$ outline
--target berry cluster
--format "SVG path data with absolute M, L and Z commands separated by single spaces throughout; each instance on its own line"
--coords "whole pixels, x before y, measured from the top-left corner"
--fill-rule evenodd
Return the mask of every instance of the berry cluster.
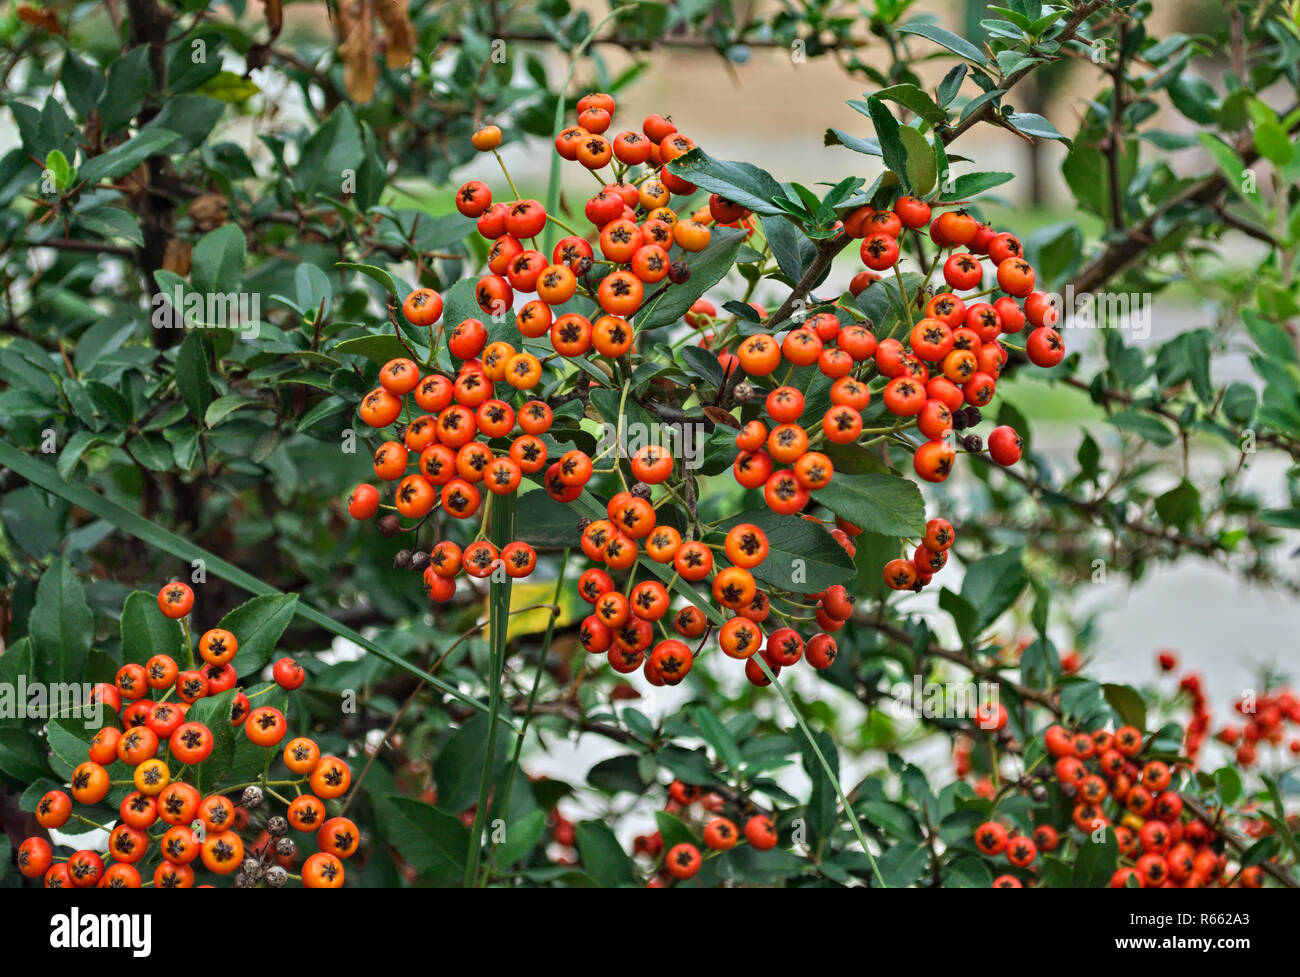
M 398 515 L 381 517 L 379 529 L 389 536 L 403 530 L 399 516 L 417 520 L 416 529 L 436 508 L 458 521 L 473 518 L 483 505 L 480 485 L 493 495 L 515 494 L 524 475 L 539 472 L 546 465 L 547 447 L 542 438 L 553 422 L 553 411 L 543 400 L 528 400 L 517 408 L 495 396 L 495 384 L 507 379 L 514 388 L 527 390 L 515 368 L 524 356 L 537 368 L 528 388 L 540 377 L 541 366 L 530 353 L 515 354 L 505 342 L 488 345 L 486 327 L 478 319 L 466 319 L 456 326 L 448 342 L 453 353 L 464 361 L 455 380 L 436 372 L 421 376 L 417 363 L 404 357 L 390 361 L 380 370 L 380 386 L 366 395 L 358 409 L 363 422 L 376 429 L 388 428 L 407 410 L 407 421 L 374 451 L 373 468 L 378 479 L 396 483 L 393 507 Z M 484 537 L 487 520 L 482 521 L 479 538 L 464 548 L 445 538 L 429 552 L 405 552 L 399 564 L 422 572 L 426 593 L 434 601 L 446 601 L 455 593 L 455 578 L 462 569 L 471 576 L 487 577 L 499 568 L 514 579 L 529 576 L 536 565 L 536 553 L 529 544 L 516 540 L 499 549 Z M 405 314 L 416 323 L 431 325 L 441 317 L 442 299 L 433 289 L 413 291 L 404 302 Z M 381 509 L 380 493 L 372 484 L 360 484 L 348 499 L 348 510 L 355 519 L 372 519 Z M 490 442 L 509 439 L 508 448 L 498 453 Z M 411 419 L 407 395 L 422 413 Z
M 1243 768 L 1254 767 L 1259 761 L 1260 745 L 1283 746 L 1294 756 L 1300 754 L 1300 735 L 1288 735 L 1287 725 L 1300 725 L 1300 699 L 1289 687 L 1275 690 L 1267 690 L 1260 695 L 1239 698 L 1234 704 L 1234 709 L 1244 720 L 1241 725 L 1230 723 L 1224 725 L 1213 735 L 1216 740 L 1234 749 L 1234 760 Z M 1184 753 L 1191 761 L 1196 759 L 1211 728 L 1212 717 L 1201 674 L 1187 671 L 1179 678 L 1178 689 L 1190 699 L 1192 714 L 1187 724 L 1184 740 Z M 1178 660 L 1173 652 L 1166 650 L 1158 653 L 1157 662 L 1162 672 L 1171 673 L 1178 668 Z
M 678 842 L 665 851 L 665 842 L 660 831 L 636 837 L 633 844 L 633 854 L 648 859 L 651 873 L 647 888 L 659 888 L 694 877 L 707 859 L 746 843 L 759 852 L 776 847 L 779 837 L 773 821 L 764 814 L 750 814 L 745 818 L 743 831 L 739 829 L 735 821 L 723 815 L 727 802 L 717 794 L 675 779 L 669 788 L 669 799 L 664 809 L 669 813 L 680 816 L 691 815 L 690 821 L 695 822 L 708 854 L 702 854 L 698 845 L 687 841 Z
M 101 683 L 92 689 L 92 699 L 112 709 L 123 725 L 105 725 L 89 740 L 88 759 L 73 769 L 67 790 L 49 790 L 37 803 L 35 819 L 46 830 L 59 830 L 72 819 L 109 831 L 106 853 L 83 848 L 61 859 L 45 837 L 28 837 L 18 849 L 18 865 L 28 878 L 43 877 L 46 887 L 138 888 L 144 884 L 138 865 L 147 859 L 154 864 L 151 886 L 184 889 L 195 885 L 194 861 L 216 875 L 235 875 L 235 887 L 281 886 L 298 877 L 305 887 L 339 888 L 344 882 L 343 860 L 357 851 L 360 838 L 356 825 L 345 817 L 328 817 L 325 802 L 345 795 L 352 781 L 349 766 L 339 757 L 323 756 L 314 740 L 297 736 L 284 745 L 284 766 L 302 779 L 276 784 L 311 790 L 288 801 L 285 816 L 267 816 L 261 836 L 247 848 L 240 832 L 249 827 L 251 813 L 264 802 L 262 785 L 235 785 L 204 796 L 191 781 L 214 751 L 214 733 L 206 723 L 186 718 L 194 702 L 236 688 L 233 660 L 240 644 L 233 633 L 219 628 L 204 632 L 197 645 L 205 666 L 182 671 L 171 655 L 155 654 L 144 665 L 129 663 L 120 668 L 113 684 Z M 242 728 L 249 742 L 270 752 L 287 736 L 287 718 L 274 706 L 253 707 L 243 691 L 237 691 L 230 710 L 229 725 Z M 158 608 L 170 619 L 184 619 L 194 604 L 194 593 L 185 583 L 167 583 L 158 593 Z M 74 811 L 74 802 L 88 807 L 102 803 L 115 786 L 134 787 L 119 801 L 117 824 L 110 829 Z M 293 659 L 282 658 L 272 668 L 276 683 L 287 692 L 301 687 L 306 673 Z M 296 865 L 297 843 L 287 835 L 290 827 L 300 832 L 316 831 L 319 851 L 306 859 L 298 876 L 288 871 Z M 112 771 L 118 763 L 131 779 L 114 780 Z M 225 795 L 241 791 L 238 803 Z
M 402 358 L 388 363 L 360 408 L 361 418 L 377 429 L 397 422 L 409 394 L 421 411 L 375 451 L 375 474 L 396 485 L 397 514 L 422 521 L 436 506 L 463 520 L 479 512 L 481 481 L 494 493 L 515 492 L 524 476 L 537 476 L 552 499 L 571 504 L 597 473 L 623 472 L 576 447 L 551 460 L 542 436 L 552 424 L 552 408 L 541 399 L 511 406 L 539 383 L 551 359 L 595 356 L 615 368 L 636 350 L 635 314 L 655 295 L 690 278 L 690 266 L 671 257 L 707 248 L 713 225 L 756 231 L 752 212 L 716 194 L 687 219 L 668 206 L 698 189 L 667 166 L 696 147 L 673 124 L 653 114 L 636 130 L 605 138 L 617 106 L 609 95 L 594 93 L 579 100 L 577 123 L 560 133 L 555 152 L 595 172 L 611 164 L 614 176 L 583 208 L 592 229 L 581 235 L 536 200 L 494 201 L 491 187 L 475 179 L 458 188 L 456 206 L 491 244 L 474 296 L 481 310 L 500 321 L 509 311 L 522 338 L 550 342 L 544 357 L 489 338 L 491 329 L 476 317 L 446 324 L 449 351 L 462 362 L 454 378 Z M 773 513 L 822 521 L 803 511 L 836 474 L 831 449 L 890 438 L 913 451 L 915 471 L 930 482 L 947 478 L 957 451 L 983 452 L 978 435 L 955 436 L 979 422 L 1009 355 L 1004 337 L 1033 323 L 1028 358 L 1047 367 L 1064 355 L 1050 301 L 1033 289 L 1034 275 L 1013 235 L 996 233 L 962 210 L 931 217 L 929 204 L 904 196 L 888 212 L 864 206 L 844 214 L 839 234 L 862 239 L 861 253 L 873 276 L 897 263 L 901 235 L 928 227 L 932 243 L 952 253 L 942 265 L 949 290 L 915 303 L 924 314 L 901 341 L 822 310 L 781 334 L 739 334 L 733 322 L 712 333 L 717 307 L 701 297 L 683 317 L 718 358 L 726 386 L 740 403 L 762 402 L 736 435 L 735 480 L 758 490 Z M 680 502 L 686 481 L 667 447 L 648 443 L 629 458 L 632 482 L 608 501 L 605 518 L 581 523 L 583 552 L 600 565 L 582 573 L 579 592 L 594 608 L 581 627 L 582 645 L 624 674 L 641 668 L 651 684 L 676 684 L 686 675 L 713 630 L 700 607 L 685 606 L 673 616 L 674 638 L 664 628 L 674 581 L 707 584 L 718 607 L 731 614 L 716 634 L 723 653 L 746 661 L 746 675 L 757 685 L 769 682 L 756 651 L 774 672 L 806 657 L 815 668 L 828 668 L 836 656 L 835 632 L 853 607 L 843 589 L 800 595 L 760 590 L 753 571 L 768 555 L 767 535 L 755 524 L 729 527 L 724 539 L 690 538 L 656 516 L 660 505 Z M 516 577 L 532 571 L 536 554 L 520 541 L 500 551 L 480 536 L 465 549 L 446 539 L 430 553 L 403 551 L 398 564 L 423 569 L 427 592 L 438 601 L 451 596 L 459 569 L 484 577 L 500 566 Z M 894 589 L 921 589 L 944 565 L 956 534 L 947 519 L 931 519 L 923 540 L 884 567 L 885 581 Z M 788 381 L 800 367 L 814 367 L 830 381 L 829 408 L 805 429 L 806 391 Z M 402 311 L 409 323 L 434 329 L 444 313 L 442 296 L 426 287 L 407 295 Z M 988 438 L 991 458 L 1006 466 L 1020 459 L 1020 439 L 1011 427 L 999 427 Z M 379 491 L 362 484 L 348 504 L 358 519 L 377 515 Z M 893 420 L 887 428 L 863 428 L 874 386 Z M 995 263 L 1000 299 L 978 302 L 984 272 L 980 255 Z M 568 232 L 548 258 L 531 246 L 550 222 Z M 852 557 L 858 528 L 838 518 L 829 532 Z M 475 133 L 475 148 L 496 154 L 502 133 L 491 125 Z M 673 572 L 637 580 L 641 555 Z M 594 321 L 565 305 L 577 296 L 599 309 Z M 820 630 L 806 638 L 793 625 L 797 619 L 815 619 Z M 760 385 L 783 367 L 786 379 L 769 389 Z M 400 531 L 397 516 L 384 516 L 381 531 Z M 762 626 L 772 614 L 781 625 L 765 635 Z M 917 445 L 904 436 L 914 426 L 925 439 Z M 495 385 L 505 382 L 511 391 L 498 400 Z M 754 304 L 760 326 L 768 312 Z M 625 585 L 610 575 L 626 571 Z
M 974 832 L 975 847 L 987 857 L 1004 856 L 1010 865 L 1033 874 L 1039 852 L 1052 852 L 1070 841 L 1072 831 L 1079 840 L 1113 823 L 1121 864 L 1112 877 L 1110 886 L 1171 887 L 1199 888 L 1214 884 L 1259 887 L 1263 874 L 1258 866 L 1244 868 L 1231 878 L 1225 876 L 1227 861 L 1215 830 L 1185 809 L 1184 801 L 1173 783 L 1180 767 L 1143 754 L 1151 749 L 1139 729 L 1126 725 L 1112 732 L 1104 729 L 1070 731 L 1060 725 L 1052 725 L 1043 733 L 1047 759 L 1040 768 L 1041 778 L 1054 785 L 1064 804 L 1042 809 L 1031 835 L 1022 834 L 995 820 L 982 823 Z M 1023 887 L 1022 877 L 1006 873 L 995 880 L 994 887 Z M 1035 801 L 1048 800 L 1047 783 L 1033 785 L 1028 789 Z

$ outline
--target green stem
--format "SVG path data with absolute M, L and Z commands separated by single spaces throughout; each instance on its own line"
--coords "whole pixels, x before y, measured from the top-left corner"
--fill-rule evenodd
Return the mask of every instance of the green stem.
M 522 754 L 532 715 L 544 673 L 556 622 L 560 612 L 560 601 L 566 579 L 570 550 L 565 548 L 562 556 L 547 627 L 539 653 L 537 669 L 524 714 L 521 727 L 516 738 L 513 754 L 499 810 L 508 811 L 512 791 L 518 772 Z M 481 884 L 486 885 L 492 877 L 498 845 L 494 839 L 491 845 Z
M 504 581 L 492 580 L 489 593 L 490 648 L 489 681 L 489 716 L 488 733 L 467 863 L 463 883 L 465 888 L 475 887 L 482 854 L 483 831 L 487 816 L 501 710 L 503 673 L 507 640 L 512 579 L 506 574 Z M 497 497 L 490 516 L 490 540 L 500 549 L 513 540 L 516 495 Z
M 873 876 L 880 888 L 888 888 L 879 871 L 876 861 L 867 844 L 866 838 L 856 815 L 837 777 L 832 770 L 806 723 L 783 684 L 779 682 L 762 656 L 758 655 L 755 659 L 772 686 L 776 688 L 787 706 L 793 714 L 798 724 L 841 802 L 871 867 Z

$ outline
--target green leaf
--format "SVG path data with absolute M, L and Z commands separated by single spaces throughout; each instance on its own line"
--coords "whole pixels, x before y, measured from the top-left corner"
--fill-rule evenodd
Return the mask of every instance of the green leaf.
M 1102 688 L 1106 700 L 1125 724 L 1130 725 L 1142 732 L 1146 732 L 1146 705 L 1140 694 L 1128 686 L 1117 684 L 1103 683 Z
M 360 355 L 381 366 L 390 360 L 407 356 L 406 349 L 396 335 L 391 332 L 364 336 L 343 340 L 333 347 L 333 352 L 341 354 Z
M 195 786 L 204 794 L 210 793 L 229 773 L 235 757 L 236 743 L 235 733 L 230 721 L 232 707 L 237 690 L 231 689 L 225 692 L 198 700 L 186 714 L 186 720 L 202 723 L 211 730 L 213 738 L 213 748 L 209 758 L 198 765 L 195 778 Z
M 1260 520 L 1266 524 L 1285 529 L 1300 529 L 1300 509 L 1293 508 L 1289 509 L 1273 509 L 1260 511 Z
M 748 232 L 741 228 L 715 228 L 709 245 L 704 250 L 687 255 L 683 259 L 692 271 L 688 281 L 670 288 L 636 313 L 635 324 L 639 333 L 673 323 L 689 310 L 690 306 L 729 272 Z
M 175 369 L 176 384 L 183 400 L 193 416 L 201 421 L 212 399 L 212 386 L 207 361 L 207 351 L 201 330 L 190 330 L 178 350 Z
M 1224 415 L 1232 422 L 1239 425 L 1247 425 L 1255 413 L 1257 398 L 1255 390 L 1247 384 L 1239 381 L 1235 381 L 1228 384 L 1223 393 L 1221 404 Z
M 814 493 L 817 501 L 862 530 L 892 537 L 921 537 L 925 532 L 925 504 L 917 485 L 909 479 L 892 474 L 840 474 L 826 487 Z
M 701 378 L 707 385 L 717 388 L 723 384 L 725 377 L 723 369 L 716 353 L 693 345 L 687 345 L 680 352 L 687 367 Z
M 1242 313 L 1242 318 L 1252 339 L 1266 357 L 1281 364 L 1299 364 L 1296 350 L 1286 329 L 1252 309 L 1244 309 Z
M 233 609 L 220 620 L 219 627 L 235 635 L 240 649 L 235 662 L 240 677 L 256 673 L 269 662 L 274 652 L 276 643 L 295 614 L 298 598 L 296 594 L 275 594 L 255 597 Z
M 575 829 L 575 841 L 580 854 L 583 866 L 603 887 L 610 888 L 634 884 L 635 876 L 632 861 L 619 843 L 612 830 L 604 822 L 586 821 L 578 824 Z
M 740 523 L 750 523 L 758 526 L 768 537 L 769 551 L 765 560 L 751 571 L 757 580 L 783 590 L 798 592 L 818 591 L 839 582 L 843 582 L 854 573 L 853 561 L 824 526 L 808 520 L 792 519 L 764 508 L 745 511 L 725 521 L 718 529 L 723 532 Z
M 1285 129 L 1277 122 L 1265 121 L 1256 125 L 1254 135 L 1256 148 L 1263 157 L 1280 167 L 1290 163 L 1295 153 L 1295 149 Z
M 896 102 L 904 106 L 928 123 L 932 124 L 945 121 L 948 115 L 934 100 L 931 96 L 914 84 L 907 83 L 890 86 L 875 92 L 873 97 Z
M 371 798 L 385 839 L 421 875 L 429 874 L 441 879 L 458 879 L 466 864 L 470 845 L 470 833 L 458 818 L 412 798 L 394 795 Z
M 1176 487 L 1156 498 L 1155 505 L 1157 513 L 1164 524 L 1185 530 L 1200 521 L 1200 493 L 1190 481 L 1185 478 Z
M 84 667 L 94 635 L 94 619 L 86 600 L 83 588 L 67 561 L 58 557 L 43 574 L 37 588 L 35 601 L 28 626 L 35 675 L 39 681 L 50 684 L 81 682 L 84 677 Z
M 937 176 L 937 164 L 933 147 L 918 130 L 910 126 L 901 126 L 898 133 L 906 154 L 906 174 L 907 182 L 914 195 L 923 196 L 927 194 L 934 188 Z
M 96 236 L 106 240 L 121 239 L 138 246 L 143 244 L 143 235 L 137 219 L 128 211 L 121 207 L 108 205 L 90 208 L 76 213 L 75 217 L 77 224 Z
M 878 860 L 878 867 L 886 886 L 890 888 L 907 888 L 920 880 L 929 866 L 931 854 L 927 844 L 900 844 L 894 845 L 884 852 Z
M 44 167 L 53 175 L 56 188 L 61 191 L 67 189 L 70 181 L 71 171 L 67 158 L 61 150 L 51 149 L 46 155 Z
M 886 167 L 902 179 L 908 179 L 908 151 L 902 140 L 900 133 L 901 126 L 884 104 L 873 96 L 867 99 L 867 108 L 874 125 Z
M 1113 827 L 1106 825 L 1104 841 L 1100 843 L 1094 842 L 1090 837 L 1081 844 L 1076 860 L 1073 883 L 1076 888 L 1103 888 L 1108 886 L 1111 877 L 1116 870 L 1118 858 L 1118 845 Z
M 639 795 L 645 790 L 646 783 L 641 777 L 639 759 L 635 754 L 622 754 L 601 761 L 590 768 L 587 775 L 587 784 L 593 788 L 612 795 L 623 792 Z
M 360 272 L 380 284 L 391 296 L 396 296 L 399 290 L 394 277 L 385 269 L 372 265 L 349 262 L 337 262 L 336 267 Z M 457 321 L 448 319 L 449 325 L 455 325 Z
M 357 172 L 364 162 L 365 156 L 360 129 L 350 107 L 344 101 L 334 110 L 302 146 L 301 157 L 294 171 L 294 178 L 301 192 L 308 198 L 320 192 L 333 198 L 338 196 L 345 177 L 345 171 Z
M 952 183 L 952 188 L 941 196 L 940 201 L 953 201 L 967 199 L 994 187 L 1001 185 L 1013 179 L 1015 174 L 998 171 L 988 171 L 963 174 L 956 176 Z
M 81 59 L 70 49 L 65 53 L 60 72 L 60 80 L 67 95 L 69 103 L 75 112 L 81 116 L 88 116 L 96 106 L 105 86 L 104 72 L 98 65 Z
M 203 420 L 206 426 L 210 428 L 216 426 L 233 413 L 245 407 L 253 406 L 264 407 L 268 406 L 264 402 L 252 397 L 242 394 L 228 394 L 214 400 L 206 409 Z
M 959 63 L 948 71 L 938 88 L 938 100 L 940 105 L 946 107 L 955 99 L 969 70 L 967 65 Z
M 202 144 L 215 129 L 226 108 L 226 102 L 200 95 L 176 95 L 165 101 L 161 110 L 142 131 L 146 131 L 151 127 L 177 132 L 182 140 L 169 147 L 169 154 L 175 155 L 188 152 Z
M 203 95 L 223 102 L 235 104 L 246 100 L 261 91 L 260 87 L 250 79 L 234 71 L 219 70 L 211 77 L 203 81 L 196 90 Z
M 961 596 L 972 606 L 978 609 L 980 630 L 989 626 L 1014 603 L 1029 581 L 1023 565 L 1023 550 L 1018 547 L 1011 547 L 1001 553 L 985 557 L 970 563 L 963 578 Z
M 1018 113 L 1014 112 L 1004 117 L 1006 122 L 1016 130 L 1031 137 L 1057 140 L 1070 145 L 1070 140 L 1060 133 L 1052 123 L 1040 115 L 1032 113 Z
M 992 873 L 983 859 L 973 855 L 960 855 L 942 868 L 940 872 L 941 885 L 946 888 L 964 888 L 987 889 L 991 887 L 993 879 Z
M 677 816 L 664 811 L 655 811 L 655 817 L 656 825 L 662 837 L 666 850 L 678 844 L 692 844 L 698 846 L 699 841 L 684 822 Z
M 139 113 L 155 80 L 149 61 L 150 46 L 141 44 L 126 51 L 109 64 L 103 97 L 99 100 L 102 133 L 107 136 L 117 132 Z
M 159 128 L 143 130 L 127 141 L 102 154 L 89 159 L 79 170 L 79 179 L 92 185 L 104 180 L 110 180 L 130 172 L 151 156 L 159 154 L 181 138 L 179 133 Z
M 1157 353 L 1155 365 L 1156 376 L 1162 391 L 1188 380 L 1202 402 L 1209 404 L 1214 401 L 1215 395 L 1210 376 L 1210 366 L 1212 334 L 1209 329 L 1200 328 L 1187 331 L 1162 344 Z
M 92 728 L 84 718 L 68 716 L 51 718 L 46 728 L 46 736 L 51 752 L 69 767 L 74 767 L 86 761 L 89 745 L 97 730 Z
M 84 452 L 97 443 L 102 443 L 102 439 L 87 431 L 76 431 L 60 452 L 57 461 L 57 469 L 62 477 L 67 478 L 71 476 L 76 469 L 77 464 Z
M 546 812 L 539 808 L 533 810 L 513 824 L 507 820 L 506 827 L 506 839 L 497 849 L 495 863 L 499 868 L 506 868 L 521 860 L 533 850 L 541 839 L 546 827 Z
M 1234 767 L 1226 766 L 1215 771 L 1213 777 L 1225 804 L 1232 805 L 1241 797 L 1243 790 L 1243 783 L 1240 774 Z
M 836 826 L 838 819 L 837 792 L 827 770 L 823 768 L 807 738 L 799 738 L 803 769 L 812 782 L 812 788 L 806 808 L 810 838 L 815 848 L 825 842 Z M 812 733 L 830 769 L 830 775 L 839 776 L 839 762 L 838 753 L 833 739 L 827 731 L 821 730 Z
M 944 586 L 939 595 L 939 606 L 952 617 L 964 644 L 971 644 L 978 635 L 980 628 L 980 611 L 969 601 L 955 592 Z
M 439 791 L 438 807 L 443 810 L 459 812 L 476 803 L 482 773 L 487 756 L 488 720 L 487 716 L 473 716 L 447 739 L 434 762 L 434 779 Z M 505 771 L 508 760 L 507 743 L 501 738 L 494 745 L 491 767 L 493 779 Z
M 918 823 L 910 810 L 903 805 L 884 800 L 872 800 L 862 805 L 859 809 L 871 823 L 882 829 L 888 835 L 896 839 L 915 842 L 921 840 L 922 836 Z
M 717 756 L 733 774 L 739 771 L 740 763 L 740 753 L 735 739 L 709 708 L 703 705 L 697 705 L 691 710 L 691 714 L 703 738 L 714 750 Z
M 1174 433 L 1163 419 L 1134 409 L 1126 409 L 1110 415 L 1106 420 L 1118 429 L 1135 434 L 1161 447 L 1167 447 L 1177 439 Z
M 1185 71 L 1178 71 L 1168 88 L 1171 101 L 1180 112 L 1193 121 L 1208 126 L 1216 122 L 1216 111 L 1220 100 L 1214 88 L 1208 82 Z
M 144 467 L 152 471 L 165 471 L 173 468 L 174 456 L 168 443 L 162 436 L 155 434 L 143 434 L 132 437 L 125 446 L 131 457 Z
M 156 595 L 141 591 L 134 591 L 127 596 L 124 603 L 120 625 L 122 653 L 122 664 L 144 664 L 155 655 L 165 654 L 184 663 L 183 629 L 179 621 L 165 616 L 158 607 Z
M 1272 857 L 1278 848 L 1277 838 L 1273 836 L 1266 836 L 1253 843 L 1240 857 L 1240 864 L 1243 869 L 1258 865 Z
M 839 145 L 859 153 L 876 157 L 882 157 L 883 153 L 879 140 L 862 138 L 850 135 L 837 128 L 829 128 L 824 132 L 823 145 L 828 146 Z
M 33 733 L 24 728 L 0 729 L 0 772 L 20 783 L 31 783 L 41 778 L 50 776 L 51 772 L 42 740 Z
M 768 172 L 748 162 L 736 162 L 714 159 L 697 147 L 670 162 L 667 167 L 671 173 L 725 198 L 760 215 L 773 216 L 784 212 L 773 202 L 785 195 L 779 182 Z
M 904 34 L 912 34 L 927 38 L 963 58 L 979 65 L 983 65 L 987 62 L 980 50 L 973 44 L 961 37 L 932 23 L 914 20 L 899 27 L 898 32 Z
M 196 290 L 209 294 L 237 292 L 242 284 L 247 245 L 243 232 L 237 224 L 229 223 L 209 232 L 201 237 L 194 247 L 191 280 Z

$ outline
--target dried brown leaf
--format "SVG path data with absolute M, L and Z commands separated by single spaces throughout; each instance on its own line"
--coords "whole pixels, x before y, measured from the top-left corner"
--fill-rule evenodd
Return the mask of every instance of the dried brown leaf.
M 410 63 L 413 57 L 416 38 L 415 30 L 409 16 L 409 0 L 375 0 L 376 15 L 382 26 L 386 42 L 385 58 L 387 66 L 391 69 L 403 68 Z
M 373 55 L 374 41 L 373 8 L 369 0 L 341 0 L 338 10 L 339 47 L 338 54 L 344 66 L 344 85 L 350 99 L 358 103 L 368 103 L 373 97 L 378 76 L 378 69 Z
M 193 248 L 191 243 L 180 239 L 173 238 L 168 241 L 165 247 L 162 263 L 162 268 L 179 276 L 184 277 L 188 276 L 191 269 Z
M 735 429 L 741 429 L 739 421 L 729 412 L 719 407 L 712 405 L 706 405 L 701 409 L 706 416 L 716 424 Z
M 200 231 L 208 231 L 220 226 L 227 222 L 229 213 L 228 203 L 222 195 L 217 193 L 207 193 L 194 198 L 190 204 L 188 214 Z

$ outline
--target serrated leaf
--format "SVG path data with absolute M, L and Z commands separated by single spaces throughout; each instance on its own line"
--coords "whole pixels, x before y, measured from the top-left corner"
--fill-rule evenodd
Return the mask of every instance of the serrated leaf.
M 1106 700 L 1119 716 L 1124 724 L 1133 726 L 1144 733 L 1146 729 L 1146 706 L 1140 694 L 1130 687 L 1123 685 L 1106 683 L 1101 686 Z
M 612 830 L 603 822 L 583 821 L 575 827 L 575 842 L 581 856 L 583 867 L 604 887 L 610 888 L 632 884 L 635 880 L 632 861 L 619 843 Z
M 240 677 L 257 672 L 269 662 L 274 652 L 276 644 L 296 612 L 297 594 L 275 594 L 255 597 L 233 609 L 220 620 L 219 627 L 234 633 L 240 649 L 234 661 Z
M 134 591 L 125 598 L 120 625 L 122 653 L 122 664 L 144 664 L 155 655 L 166 654 L 184 664 L 183 630 L 179 621 L 164 616 L 158 606 L 156 595 L 141 591 Z
M 924 535 L 925 517 L 925 504 L 918 487 L 910 479 L 888 474 L 850 474 L 836 477 L 829 485 L 814 494 L 817 501 L 862 530 L 892 537 L 918 537 Z
M 39 681 L 50 684 L 82 681 L 84 668 L 94 635 L 94 619 L 87 603 L 82 585 L 66 560 L 58 557 L 41 576 L 28 625 L 28 635 L 31 642 L 34 673 Z

